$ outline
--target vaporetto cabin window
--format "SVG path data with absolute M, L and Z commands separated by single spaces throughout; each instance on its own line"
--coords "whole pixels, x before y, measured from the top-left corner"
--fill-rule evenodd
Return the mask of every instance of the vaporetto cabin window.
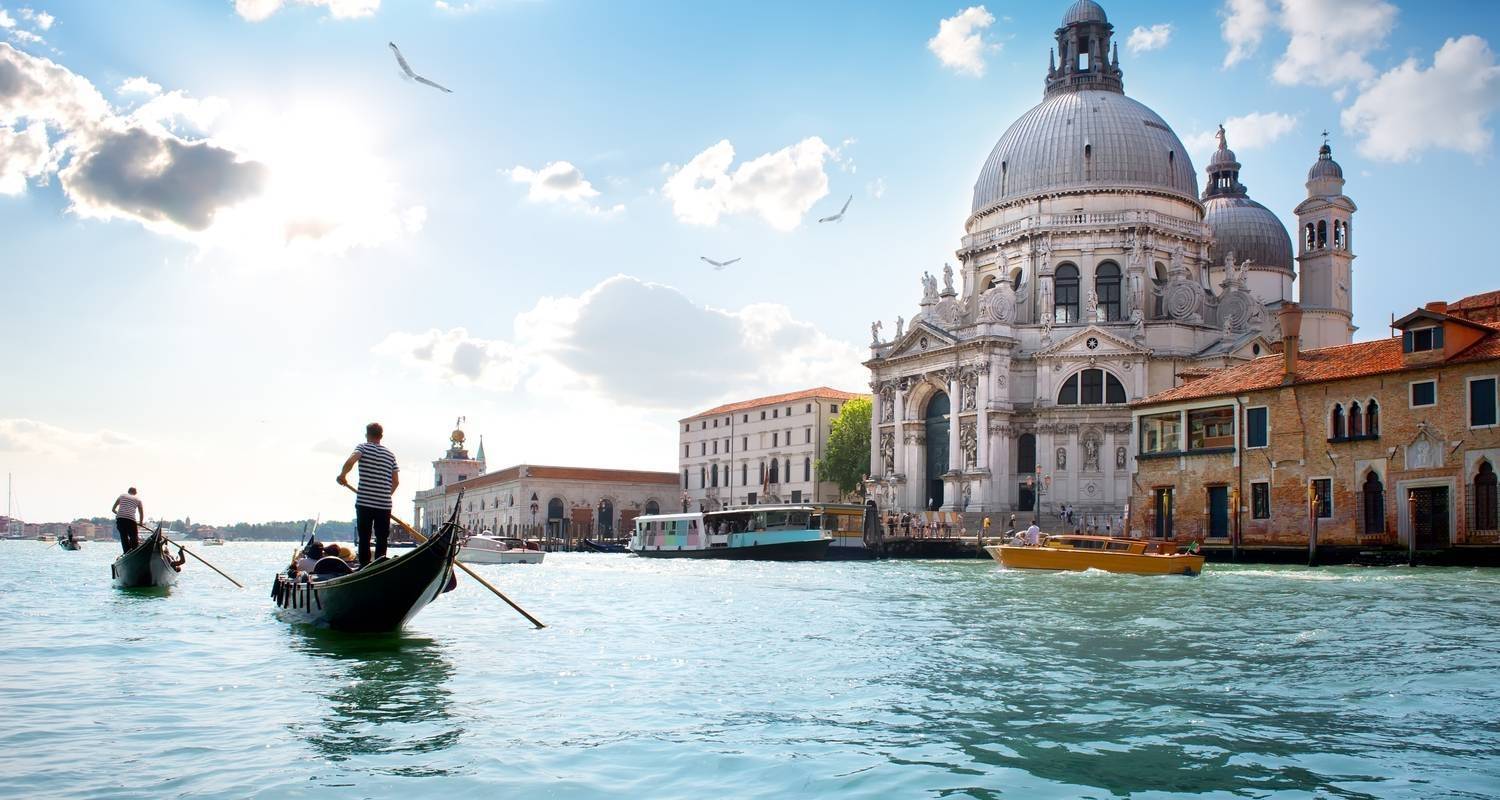
M 1083 405 L 1122 404 L 1126 402 L 1126 394 L 1122 383 L 1113 375 L 1101 369 L 1089 368 L 1070 376 L 1063 384 L 1057 399 L 1058 405 Z

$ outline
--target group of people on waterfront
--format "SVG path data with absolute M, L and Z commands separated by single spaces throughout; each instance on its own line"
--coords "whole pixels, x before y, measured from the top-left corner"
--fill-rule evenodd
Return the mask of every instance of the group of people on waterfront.
M 292 567 L 310 574 L 313 566 L 330 556 L 342 562 L 350 569 L 363 566 L 387 556 L 392 510 L 392 498 L 399 484 L 399 466 L 393 453 L 382 444 L 383 428 L 377 421 L 366 425 L 364 442 L 357 445 L 344 463 L 335 481 L 340 485 L 353 489 L 356 493 L 355 510 L 357 541 L 357 554 L 340 545 L 310 541 L 294 560 Z M 135 486 L 117 498 L 112 508 L 123 552 L 129 552 L 140 544 L 139 529 L 146 521 L 144 505 Z M 357 465 L 359 470 L 357 486 L 351 486 L 347 476 Z

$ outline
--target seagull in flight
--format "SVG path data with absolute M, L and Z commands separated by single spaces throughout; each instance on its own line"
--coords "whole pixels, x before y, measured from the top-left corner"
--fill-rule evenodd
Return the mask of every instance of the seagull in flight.
M 725 261 L 716 261 L 700 255 L 700 260 L 701 260 L 713 266 L 716 271 L 722 270 L 726 267 L 735 263 L 741 260 L 739 257 Z
M 821 218 L 817 221 L 820 223 L 833 222 L 841 222 L 852 200 L 851 194 L 837 214 Z
M 394 54 L 399 66 L 407 78 L 432 87 L 446 93 L 452 93 L 452 90 L 445 87 L 433 81 L 419 75 L 414 72 L 394 42 L 388 42 L 388 45 Z

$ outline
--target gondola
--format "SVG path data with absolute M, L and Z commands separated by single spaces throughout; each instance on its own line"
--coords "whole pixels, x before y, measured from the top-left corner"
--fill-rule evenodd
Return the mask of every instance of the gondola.
M 629 549 L 626 545 L 612 542 L 601 541 L 597 541 L 589 539 L 583 539 L 582 544 L 585 550 L 593 552 L 604 553 L 630 553 Z
M 57 544 L 61 549 L 69 551 L 77 551 L 81 549 L 81 543 L 76 540 L 70 540 L 63 538 L 59 538 Z
M 406 554 L 382 559 L 351 573 L 341 560 L 326 558 L 318 563 L 321 568 L 328 561 L 328 570 L 318 569 L 310 581 L 301 575 L 278 574 L 273 582 L 271 597 L 276 604 L 278 616 L 288 621 L 348 632 L 372 633 L 397 631 L 439 594 L 452 588 L 454 564 L 459 548 L 456 519 L 449 519 L 435 535 Z
M 117 558 L 111 566 L 112 584 L 115 588 L 169 587 L 177 583 L 178 569 L 167 553 L 167 543 L 159 525 L 155 530 L 131 550 Z

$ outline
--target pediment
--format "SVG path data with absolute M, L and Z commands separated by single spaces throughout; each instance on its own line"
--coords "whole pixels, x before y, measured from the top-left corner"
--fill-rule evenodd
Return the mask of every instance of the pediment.
M 956 336 L 925 321 L 919 320 L 899 339 L 892 343 L 889 350 L 882 356 L 886 359 L 925 354 L 957 344 L 959 340 Z
M 1115 334 L 1105 328 L 1089 325 L 1058 342 L 1036 352 L 1035 358 L 1039 360 L 1052 359 L 1061 359 L 1150 356 L 1150 350 Z

